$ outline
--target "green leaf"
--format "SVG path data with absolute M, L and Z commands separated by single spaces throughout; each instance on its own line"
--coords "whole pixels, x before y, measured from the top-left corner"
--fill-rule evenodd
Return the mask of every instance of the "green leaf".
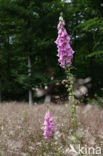
M 87 56 L 88 58 L 96 56 L 103 55 L 103 50 L 99 50 L 101 51 L 95 51 L 88 55 Z

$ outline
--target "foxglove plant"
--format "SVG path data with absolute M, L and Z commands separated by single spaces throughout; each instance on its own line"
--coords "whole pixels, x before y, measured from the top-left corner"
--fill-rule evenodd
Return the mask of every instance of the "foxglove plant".
M 44 121 L 44 138 L 47 140 L 49 140 L 53 135 L 56 130 L 56 125 L 53 123 L 51 115 L 49 111 L 45 114 Z
M 58 36 L 55 42 L 57 46 L 58 50 L 58 52 L 57 56 L 59 57 L 58 61 L 61 67 L 65 69 L 66 75 L 66 76 L 68 83 L 67 82 L 66 87 L 69 93 L 69 100 L 72 96 L 73 98 L 73 80 L 72 75 L 70 71 L 72 58 L 73 58 L 74 50 L 73 52 L 72 46 L 71 48 L 69 41 L 70 43 L 70 38 L 65 28 L 65 22 L 62 16 L 62 13 L 59 18 L 59 22 L 57 28 L 58 32 Z
M 58 52 L 57 56 L 59 57 L 58 61 L 61 67 L 65 69 L 65 70 L 67 81 L 66 87 L 69 94 L 69 101 L 71 104 L 70 115 L 70 119 L 71 133 L 74 132 L 77 126 L 76 113 L 76 107 L 74 103 L 73 88 L 73 79 L 72 75 L 70 71 L 71 66 L 71 62 L 73 57 L 74 52 L 69 43 L 70 42 L 70 38 L 65 28 L 65 22 L 62 16 L 62 13 L 59 18 L 59 22 L 57 28 L 58 32 L 58 36 L 55 42 L 57 46 L 58 50 Z

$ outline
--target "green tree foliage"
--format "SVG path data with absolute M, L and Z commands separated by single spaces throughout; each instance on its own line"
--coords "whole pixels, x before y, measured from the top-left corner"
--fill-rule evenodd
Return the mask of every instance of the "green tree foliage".
M 103 7 L 102 0 L 72 0 L 68 3 L 67 1 L 55 0 L 41 0 L 0 0 L 0 64 L 1 86 L 3 99 L 26 99 L 28 90 L 33 87 L 42 85 L 45 83 L 51 83 L 50 79 L 53 75 L 55 81 L 60 81 L 63 77 L 64 72 L 60 68 L 57 61 L 57 50 L 54 42 L 57 36 L 57 28 L 58 18 L 61 11 L 63 12 L 67 25 L 66 25 L 68 32 L 71 36 L 71 43 L 76 53 L 73 61 L 73 65 L 77 68 L 73 71 L 77 77 L 92 76 L 94 89 L 100 87 L 103 82 L 103 76 L 101 70 L 103 67 Z M 32 65 L 32 76 L 28 78 L 28 57 L 29 55 Z
M 74 60 L 74 64 L 76 68 L 75 72 L 76 74 L 76 76 L 80 77 L 91 76 L 93 85 L 92 88 L 93 88 L 93 92 L 95 92 L 102 87 L 103 81 L 103 71 L 101 71 L 103 67 L 103 2 L 100 0 L 88 1 L 90 0 L 72 0 L 70 4 L 68 6 L 68 10 L 69 14 L 67 18 L 71 21 L 68 21 L 68 28 L 69 32 L 71 30 L 72 37 L 72 41 L 74 46 L 74 49 L 76 52 Z M 72 26 L 70 29 L 70 22 L 72 22 Z
M 4 94 L 9 96 L 10 98 L 10 94 L 18 95 L 23 93 L 23 94 L 27 91 L 29 87 L 32 87 L 36 85 L 40 85 L 42 83 L 50 81 L 50 76 L 51 78 L 53 71 L 52 67 L 53 68 L 55 69 L 56 61 L 54 41 L 56 37 L 56 29 L 55 29 L 57 24 L 56 22 L 59 15 L 59 14 L 63 8 L 63 6 L 62 2 L 58 1 L 52 1 L 50 2 L 45 0 L 41 2 L 30 0 L 32 1 L 27 1 L 25 2 L 24 0 L 20 1 L 20 0 L 15 1 L 5 0 L 1 0 L 0 3 L 0 10 L 1 8 L 0 15 L 2 20 L 1 21 L 0 30 L 1 28 L 1 60 L 2 58 L 1 65 L 2 82 L 3 90 Z M 28 65 L 27 67 L 28 56 L 30 56 L 30 59 L 32 63 L 32 77 L 28 77 Z M 47 76 L 47 72 L 49 73 Z

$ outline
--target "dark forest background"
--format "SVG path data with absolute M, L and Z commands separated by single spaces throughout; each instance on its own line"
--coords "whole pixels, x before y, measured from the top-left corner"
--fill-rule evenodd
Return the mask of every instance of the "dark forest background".
M 28 100 L 28 90 L 31 90 L 33 88 L 39 87 L 53 83 L 61 82 L 65 77 L 64 70 L 60 68 L 58 63 L 57 56 L 57 48 L 54 42 L 57 37 L 57 29 L 58 19 L 61 11 L 63 15 L 66 23 L 66 28 L 71 38 L 71 45 L 75 53 L 73 60 L 73 73 L 76 78 L 82 78 L 91 77 L 92 86 L 91 91 L 91 96 L 94 97 L 95 95 L 99 96 L 103 96 L 103 0 L 73 0 L 69 1 L 53 0 L 0 0 L 0 100 Z M 33 96 L 34 100 L 36 99 L 34 91 Z M 28 71 L 28 66 L 32 70 Z M 63 92 L 62 88 L 59 92 Z

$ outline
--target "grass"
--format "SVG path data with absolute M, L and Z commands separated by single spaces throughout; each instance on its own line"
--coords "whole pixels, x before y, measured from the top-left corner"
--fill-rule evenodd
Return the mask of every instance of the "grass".
M 76 106 L 78 122 L 79 126 L 76 132 L 76 137 L 74 136 L 70 136 L 69 133 L 70 128 L 69 125 L 69 104 L 59 105 L 52 105 L 54 104 L 48 105 L 36 105 L 30 108 L 27 103 L 19 103 L 15 102 L 7 103 L 6 102 L 0 104 L 0 156 L 70 156 L 70 154 L 68 154 L 69 146 L 71 144 L 78 144 L 78 143 L 85 146 L 85 145 L 94 147 L 99 146 L 103 148 L 103 110 L 100 108 L 95 106 L 87 105 L 86 106 L 82 105 L 78 105 Z M 56 124 L 56 132 L 53 139 L 52 137 L 50 141 L 48 141 L 44 140 L 43 135 L 43 126 L 44 116 L 46 112 L 48 109 L 48 107 L 52 115 L 53 119 Z

